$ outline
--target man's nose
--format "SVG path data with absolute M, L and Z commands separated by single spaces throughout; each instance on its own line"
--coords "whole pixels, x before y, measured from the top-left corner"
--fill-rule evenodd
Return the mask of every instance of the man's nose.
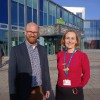
M 29 34 L 32 36 L 34 36 L 34 33 Z

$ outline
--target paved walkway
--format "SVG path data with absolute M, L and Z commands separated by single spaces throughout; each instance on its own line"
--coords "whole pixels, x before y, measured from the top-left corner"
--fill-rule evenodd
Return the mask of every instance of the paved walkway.
M 92 58 L 91 63 L 91 77 L 88 83 L 84 88 L 85 100 L 100 100 L 100 59 L 93 60 Z M 3 60 L 4 65 L 1 69 L 0 67 L 0 100 L 9 100 L 8 91 L 9 93 L 8 88 L 8 66 L 7 62 L 4 61 L 7 61 L 8 58 L 6 56 Z M 55 87 L 57 79 L 57 75 L 56 62 L 56 58 L 54 54 L 53 56 L 49 56 L 49 60 L 50 72 L 51 81 L 52 85 L 52 88 L 55 92 Z

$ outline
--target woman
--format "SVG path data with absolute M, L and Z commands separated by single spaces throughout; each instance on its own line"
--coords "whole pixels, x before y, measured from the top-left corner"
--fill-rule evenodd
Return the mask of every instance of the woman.
M 66 51 L 62 51 L 58 52 L 57 57 L 57 62 L 58 74 L 58 78 L 56 88 L 56 100 L 84 100 L 83 88 L 87 83 L 90 77 L 90 69 L 89 62 L 88 58 L 86 54 L 76 49 L 79 44 L 78 33 L 76 31 L 72 30 L 67 30 L 69 31 L 66 31 L 62 38 L 62 42 L 61 40 L 62 45 L 66 47 L 67 50 Z

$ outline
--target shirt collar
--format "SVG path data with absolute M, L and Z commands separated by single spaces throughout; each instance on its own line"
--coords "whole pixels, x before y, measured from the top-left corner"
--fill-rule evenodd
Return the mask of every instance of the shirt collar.
M 32 47 L 34 50 L 37 46 L 37 42 L 35 45 L 30 44 L 27 40 L 25 42 L 28 48 Z

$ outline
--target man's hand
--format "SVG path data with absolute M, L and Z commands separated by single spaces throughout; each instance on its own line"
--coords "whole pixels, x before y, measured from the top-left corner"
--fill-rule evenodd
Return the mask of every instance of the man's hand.
M 45 99 L 46 97 L 46 99 L 49 98 L 50 94 L 50 91 L 46 91 Z

